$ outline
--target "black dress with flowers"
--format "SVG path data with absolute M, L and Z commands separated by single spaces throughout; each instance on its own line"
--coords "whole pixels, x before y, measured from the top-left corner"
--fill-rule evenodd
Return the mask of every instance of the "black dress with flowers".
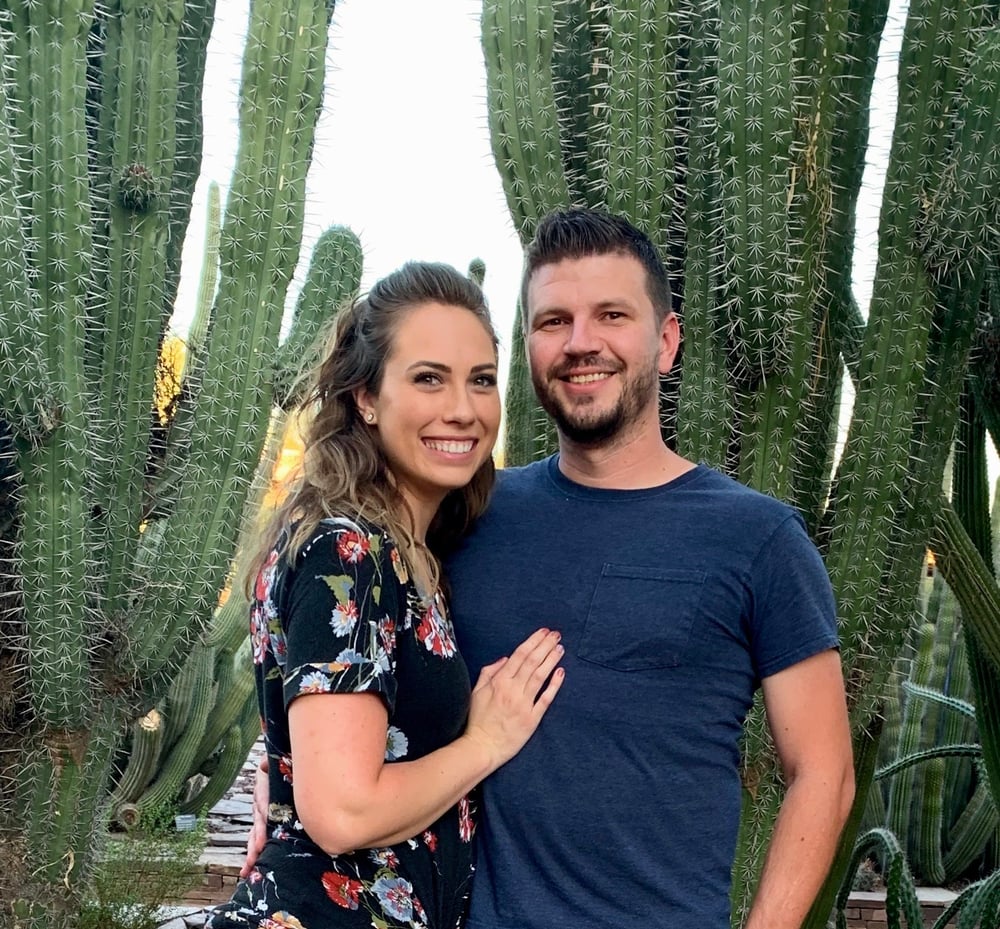
M 414 760 L 454 740 L 465 728 L 470 692 L 469 673 L 455 645 L 452 627 L 439 598 L 423 603 L 391 539 L 377 526 L 353 519 L 324 519 L 291 567 L 273 551 L 258 576 L 251 611 L 251 634 L 258 696 L 269 763 L 270 836 L 250 876 L 239 884 L 231 901 L 215 909 L 207 924 L 210 929 L 237 927 L 328 929 L 335 927 L 450 929 L 461 920 L 471 876 L 472 803 L 466 797 L 420 835 L 393 846 L 329 856 L 311 840 L 298 820 L 294 802 L 294 761 L 290 749 L 287 708 L 301 694 L 373 692 L 382 698 L 388 710 L 385 762 Z

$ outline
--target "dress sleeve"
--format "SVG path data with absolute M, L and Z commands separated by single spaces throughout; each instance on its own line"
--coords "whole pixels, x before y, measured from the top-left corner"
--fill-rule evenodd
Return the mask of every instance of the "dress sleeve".
M 824 563 L 808 535 L 798 514 L 791 514 L 779 525 L 757 557 L 752 574 L 752 651 L 757 677 L 763 679 L 821 651 L 839 647 L 835 601 Z
M 346 519 L 324 521 L 300 553 L 285 592 L 285 607 L 282 613 L 287 643 L 287 657 L 282 684 L 285 708 L 301 694 L 370 692 L 379 694 L 392 714 L 396 694 L 395 663 L 395 630 L 400 597 L 391 541 L 380 531 Z

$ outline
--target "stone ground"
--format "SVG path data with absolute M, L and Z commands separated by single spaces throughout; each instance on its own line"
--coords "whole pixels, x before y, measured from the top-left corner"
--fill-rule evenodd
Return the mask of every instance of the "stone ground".
M 257 764 L 264 751 L 262 739 L 253 746 L 244 766 L 233 785 L 219 802 L 208 813 L 207 845 L 201 862 L 236 864 L 242 863 L 249 829 L 252 824 L 252 794 Z M 202 929 L 206 921 L 208 909 L 197 905 L 163 906 L 161 913 L 162 919 L 158 929 Z

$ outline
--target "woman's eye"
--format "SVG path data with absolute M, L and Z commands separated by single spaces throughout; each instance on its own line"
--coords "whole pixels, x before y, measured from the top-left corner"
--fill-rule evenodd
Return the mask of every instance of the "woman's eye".
M 497 386 L 497 379 L 495 375 L 491 374 L 481 374 L 476 377 L 474 381 L 475 385 L 479 387 L 490 388 Z
M 435 385 L 440 383 L 440 377 L 436 373 L 430 372 L 419 372 L 414 379 L 417 384 L 430 384 Z

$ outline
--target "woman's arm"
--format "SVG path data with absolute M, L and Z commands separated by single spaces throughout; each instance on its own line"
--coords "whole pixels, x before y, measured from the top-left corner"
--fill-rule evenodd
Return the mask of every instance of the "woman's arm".
M 563 653 L 558 634 L 541 628 L 509 656 L 484 669 L 473 692 L 468 725 L 464 734 L 453 742 L 415 761 L 384 763 L 388 717 L 384 701 L 372 693 L 312 694 L 297 697 L 288 708 L 293 765 L 295 804 L 302 825 L 314 841 L 330 854 L 397 843 L 420 833 L 465 795 L 473 786 L 516 754 L 534 731 L 562 683 L 563 671 L 555 667 Z

